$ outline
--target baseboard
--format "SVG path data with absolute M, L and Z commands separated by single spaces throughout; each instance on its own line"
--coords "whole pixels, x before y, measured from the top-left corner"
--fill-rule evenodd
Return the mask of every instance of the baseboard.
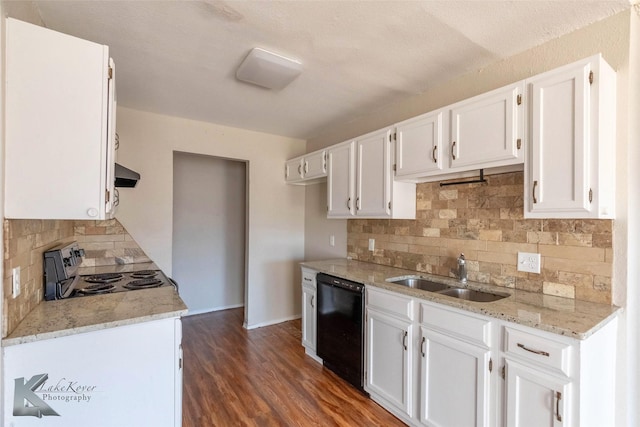
M 232 305 L 226 306 L 216 307 L 208 309 L 194 310 L 189 310 L 187 316 L 202 314 L 219 311 L 236 308 L 244 307 L 244 304 L 235 304 L 237 305 Z
M 273 325 L 281 323 L 288 321 L 299 319 L 301 318 L 301 314 L 283 318 L 260 323 L 251 325 L 243 324 L 244 328 L 249 330 L 262 327 Z

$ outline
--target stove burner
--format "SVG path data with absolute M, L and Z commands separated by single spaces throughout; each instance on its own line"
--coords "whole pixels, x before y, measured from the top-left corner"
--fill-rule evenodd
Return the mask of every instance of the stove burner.
M 150 278 L 144 278 L 146 279 L 135 280 L 128 283 L 122 286 L 131 290 L 145 289 L 149 288 L 153 288 L 161 286 L 163 282 L 161 280 Z
M 157 275 L 157 271 L 153 270 L 142 270 L 140 271 L 132 272 L 131 277 L 139 279 L 143 279 L 152 278 L 156 276 Z
M 83 294 L 89 294 L 93 295 L 98 294 L 109 293 L 115 290 L 115 285 L 107 283 L 102 284 L 98 284 L 90 285 L 77 291 Z
M 98 274 L 86 277 L 83 279 L 87 282 L 94 283 L 110 283 L 119 281 L 123 276 L 122 274 L 114 273 L 105 273 L 103 274 Z

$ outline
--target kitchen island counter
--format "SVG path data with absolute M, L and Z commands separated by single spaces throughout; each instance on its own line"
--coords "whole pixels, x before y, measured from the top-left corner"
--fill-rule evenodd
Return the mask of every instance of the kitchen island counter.
M 439 303 L 503 320 L 578 339 L 585 339 L 616 317 L 620 308 L 615 306 L 571 299 L 474 282 L 462 284 L 454 278 L 432 275 L 415 271 L 347 259 L 334 259 L 300 263 L 304 267 L 334 276 L 418 298 Z M 464 287 L 488 292 L 510 294 L 507 298 L 491 302 L 473 302 L 388 282 L 388 278 L 397 278 L 403 276 L 419 276 L 451 286 Z
M 156 288 L 84 297 L 41 302 L 16 328 L 11 334 L 2 340 L 3 347 L 99 330 L 149 321 L 182 316 L 187 313 L 187 308 L 172 285 Z

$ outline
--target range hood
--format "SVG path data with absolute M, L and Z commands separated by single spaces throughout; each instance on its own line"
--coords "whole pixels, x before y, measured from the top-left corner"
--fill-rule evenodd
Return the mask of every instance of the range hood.
M 130 188 L 135 186 L 140 178 L 140 174 L 121 165 L 115 162 L 115 187 L 128 187 Z

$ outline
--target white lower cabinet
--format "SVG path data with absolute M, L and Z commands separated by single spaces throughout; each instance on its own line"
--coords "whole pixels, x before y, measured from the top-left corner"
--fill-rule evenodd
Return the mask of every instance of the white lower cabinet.
M 375 401 L 408 424 L 415 426 L 453 427 L 462 426 L 506 426 L 510 427 L 543 426 L 615 426 L 615 374 L 617 319 L 611 320 L 587 338 L 581 340 L 551 333 L 432 302 L 409 297 L 389 291 L 367 287 L 366 332 L 366 390 Z M 419 317 L 413 314 L 414 307 L 419 309 Z
M 616 426 L 614 402 L 615 398 L 615 380 L 617 319 L 614 319 L 583 341 L 503 322 L 504 380 L 504 409 L 505 425 L 510 426 Z
M 177 318 L 167 318 L 3 347 L 2 352 L 4 362 L 3 403 L 5 408 L 3 426 L 46 427 L 113 427 L 136 426 L 171 427 L 182 426 L 182 377 L 181 320 Z
M 377 311 L 368 309 L 366 322 L 367 326 L 367 344 L 366 351 L 368 355 L 367 361 L 366 390 L 372 395 L 376 396 L 374 400 L 382 401 L 384 406 L 393 408 L 391 412 L 413 417 L 412 387 L 413 373 L 413 348 L 412 344 L 413 328 L 411 323 Z
M 316 333 L 317 327 L 317 290 L 316 279 L 317 271 L 302 267 L 302 344 L 305 348 L 305 353 L 321 363 L 321 361 L 316 354 L 316 347 L 317 337 Z
M 421 327 L 421 334 L 420 405 L 420 415 L 419 420 L 422 424 L 430 426 L 489 426 L 490 395 L 489 390 L 490 361 L 491 353 L 488 349 L 476 346 L 446 335 Z
M 514 362 L 506 359 L 506 381 L 507 385 L 506 404 L 506 425 L 516 427 L 523 427 L 527 426 L 536 427 L 572 425 L 571 414 L 567 407 L 571 397 L 570 393 L 571 385 L 569 378 L 550 374 L 533 367 Z

